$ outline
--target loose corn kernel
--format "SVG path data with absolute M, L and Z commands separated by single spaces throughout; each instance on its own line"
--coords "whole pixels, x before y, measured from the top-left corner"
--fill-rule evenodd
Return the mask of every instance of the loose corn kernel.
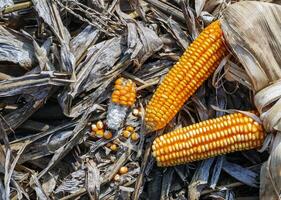
M 98 121 L 96 124 L 97 129 L 103 129 L 104 126 L 102 121 Z
M 128 132 L 133 132 L 134 131 L 134 127 L 130 126 L 127 126 L 125 130 L 130 131 Z
M 131 132 L 127 130 L 123 130 L 122 133 L 122 134 L 125 138 L 129 138 L 131 134 Z
M 134 141 L 138 141 L 139 139 L 139 134 L 135 132 L 133 134 L 132 132 L 131 139 Z
M 102 128 L 101 130 L 97 130 L 95 133 L 96 136 L 101 138 L 102 137 L 104 136 L 104 130 Z
M 166 126 L 169 122 L 176 114 L 187 100 L 202 84 L 215 70 L 224 56 L 226 52 L 222 37 L 222 32 L 219 21 L 215 21 L 203 30 L 196 40 L 191 44 L 178 61 L 170 70 L 162 82 L 157 89 L 147 106 L 146 111 L 145 121 L 148 131 L 153 131 L 158 130 Z
M 106 131 L 103 136 L 105 139 L 111 139 L 113 135 L 112 134 L 110 131 Z
M 117 173 L 114 177 L 114 181 L 118 182 L 119 180 L 120 182 L 120 175 L 118 174 Z
M 91 130 L 94 132 L 96 132 L 98 129 L 96 124 L 92 124 L 91 126 Z
M 117 149 L 117 145 L 116 144 L 112 144 L 110 147 L 110 148 L 112 151 L 116 151 Z
M 173 131 L 156 138 L 152 144 L 153 156 L 156 158 L 158 166 L 171 166 L 190 162 L 236 151 L 239 151 L 257 148 L 261 146 L 265 137 L 265 133 L 262 126 L 249 117 L 240 113 L 234 113 L 217 118 L 208 120 L 182 128 Z
M 119 174 L 123 175 L 124 174 L 128 173 L 128 167 L 124 166 L 119 169 Z
M 118 104 L 126 106 L 131 106 L 135 103 L 136 97 L 136 87 L 135 83 L 131 80 L 126 79 L 122 78 L 120 78 L 115 81 L 115 83 L 114 90 L 112 94 L 112 102 Z
M 135 117 L 136 117 L 140 116 L 140 112 L 139 109 L 135 109 L 137 108 L 133 109 L 133 111 L 132 112 Z

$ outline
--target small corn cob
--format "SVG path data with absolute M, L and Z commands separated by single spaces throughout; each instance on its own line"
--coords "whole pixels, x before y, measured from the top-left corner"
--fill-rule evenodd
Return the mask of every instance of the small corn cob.
M 152 146 L 153 154 L 157 161 L 157 166 L 171 166 L 204 159 L 231 152 L 257 148 L 261 146 L 265 137 L 265 133 L 261 125 L 249 117 L 240 113 L 234 113 L 217 118 L 208 120 L 188 126 L 184 128 L 181 128 L 161 136 L 155 139 Z
M 115 81 L 115 83 L 114 90 L 112 94 L 112 102 L 118 104 L 125 106 L 132 106 L 134 103 L 136 99 L 136 86 L 132 80 L 127 80 L 123 78 L 120 78 Z
M 222 37 L 222 32 L 219 21 L 215 21 L 206 28 L 203 31 L 193 43 L 188 48 L 175 65 L 173 66 L 155 92 L 146 109 L 146 115 L 145 120 L 148 131 L 153 131 L 158 130 L 166 126 L 167 123 L 173 118 L 183 105 L 184 103 L 216 69 L 226 52 Z
M 136 98 L 136 87 L 135 83 L 131 80 L 122 78 L 120 78 L 115 81 L 114 90 L 111 97 L 111 101 L 108 108 L 107 121 L 107 125 L 109 129 L 116 130 L 120 128 L 126 116 L 129 107 L 133 106 L 135 102 Z

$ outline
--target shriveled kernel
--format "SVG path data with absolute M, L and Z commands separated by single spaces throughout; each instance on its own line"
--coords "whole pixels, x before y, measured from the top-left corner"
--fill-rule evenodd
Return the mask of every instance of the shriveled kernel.
M 118 174 L 117 173 L 114 177 L 114 181 L 119 182 L 120 180 L 120 175 Z
M 106 139 L 111 139 L 113 135 L 112 134 L 110 131 L 105 131 L 104 135 L 102 136 Z
M 89 135 L 92 137 L 96 137 L 96 132 L 91 131 Z
M 184 128 L 174 130 L 155 139 L 152 146 L 152 153 L 156 158 L 158 166 L 170 166 L 207 158 L 231 152 L 256 148 L 260 147 L 265 137 L 265 133 L 261 125 L 252 120 L 248 120 L 248 116 L 240 114 L 231 114 L 226 116 L 204 121 Z M 252 130 L 261 130 L 254 132 Z M 185 137 L 187 135 L 190 137 Z
M 106 147 L 109 148 L 111 147 L 112 143 L 110 143 L 110 142 L 106 144 Z

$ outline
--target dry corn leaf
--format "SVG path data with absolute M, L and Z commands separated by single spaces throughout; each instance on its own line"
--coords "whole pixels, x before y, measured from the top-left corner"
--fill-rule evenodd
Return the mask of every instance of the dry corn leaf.
M 206 0 L 199 0 L 195 1 L 195 9 L 197 17 L 199 16 L 203 9 L 205 4 Z
M 15 3 L 11 0 L 2 0 L 0 3 L 0 8 L 2 9 L 6 7 L 7 6 L 12 5 Z
M 87 52 L 88 48 L 96 42 L 99 31 L 90 25 L 89 25 L 81 31 L 77 36 L 71 39 L 70 43 L 71 53 L 72 51 L 74 55 L 76 59 L 77 60 L 81 61 L 80 60 Z
M 268 161 L 263 164 L 261 169 L 260 182 L 260 199 L 265 200 L 271 200 L 280 199 L 280 195 L 281 189 L 280 191 L 281 179 L 281 171 L 280 167 L 281 159 L 280 155 L 281 151 L 281 144 L 280 146 L 281 138 L 281 134 L 279 133 L 275 136 L 275 140 L 273 146 L 274 146 Z
M 167 32 L 171 34 L 171 36 L 175 39 L 182 49 L 183 51 L 188 47 L 190 43 L 189 39 L 187 35 L 182 29 L 179 23 L 178 23 L 170 17 L 159 11 L 154 11 L 156 16 L 159 21 L 161 21 L 162 26 L 167 30 Z
M 279 14 L 281 9 L 281 6 L 273 4 L 258 2 L 239 2 L 228 7 L 223 14 L 222 25 L 224 36 L 227 42 L 240 61 L 243 65 L 251 79 L 253 85 L 256 92 L 266 87 L 271 83 L 280 79 L 281 74 L 281 70 L 280 66 L 281 62 L 281 29 L 280 24 L 281 18 Z
M 219 156 L 217 159 L 215 164 L 214 167 L 210 181 L 210 188 L 215 189 L 216 186 L 218 182 L 221 172 L 224 159 L 224 156 Z
M 210 169 L 214 161 L 214 158 L 210 158 L 201 162 L 199 169 L 198 167 L 188 187 L 189 197 L 190 200 L 198 200 L 200 197 L 202 190 L 208 185 L 208 181 L 210 173 Z
M 130 58 L 137 67 L 141 67 L 144 62 L 153 54 L 161 49 L 163 45 L 162 41 L 157 34 L 152 28 L 147 27 L 142 23 L 131 18 L 130 16 L 123 12 L 118 8 L 117 7 L 117 11 L 120 17 L 126 24 L 128 30 L 127 37 L 127 47 L 126 54 L 130 54 Z
M 212 12 L 215 8 L 221 5 L 225 0 L 214 0 L 212 1 L 206 1 L 205 6 L 204 4 L 204 8 L 203 10 L 208 12 Z
M 83 169 L 78 169 L 78 170 L 73 172 L 63 180 L 63 182 L 56 188 L 55 193 L 57 194 L 62 192 L 69 193 L 74 193 L 80 189 L 81 188 L 82 188 L 85 182 L 85 170 Z
M 267 131 L 280 131 L 281 115 L 281 66 L 281 6 L 263 2 L 254 2 L 241 2 L 231 5 L 225 10 L 222 21 L 222 27 L 225 38 L 231 49 L 242 64 L 251 80 L 252 87 L 255 93 L 255 104 L 261 115 L 261 119 Z M 281 179 L 280 172 L 281 157 L 279 152 L 281 147 L 280 140 L 275 138 L 274 145 L 270 158 L 264 165 L 261 170 L 261 178 L 260 199 L 264 200 L 280 198 Z
M 69 72 L 72 73 L 74 72 L 75 64 L 75 58 L 70 49 L 69 45 L 71 36 L 70 35 L 70 34 L 66 28 L 63 23 L 57 6 L 55 2 L 54 1 L 46 0 L 33 0 L 34 7 L 39 16 L 43 19 L 46 24 L 48 24 L 51 29 L 56 36 L 60 43 L 61 44 L 60 55 L 61 60 L 60 60 L 63 71 Z
M 169 197 L 169 195 L 172 183 L 174 173 L 174 169 L 172 168 L 168 168 L 166 172 L 163 176 L 162 182 L 161 195 L 161 199 L 168 199 Z
M 0 40 L 1 44 L 0 49 L 0 61 L 6 61 L 10 62 L 17 63 L 21 66 L 27 69 L 30 69 L 35 62 L 34 48 L 31 44 L 31 41 L 22 34 L 14 30 L 6 28 L 2 26 L 0 26 Z
M 99 198 L 100 190 L 100 186 L 101 182 L 100 173 L 99 169 L 98 169 L 96 164 L 93 160 L 89 160 L 86 165 L 87 166 L 86 177 L 86 185 L 88 193 L 92 200 L 93 199 L 97 199 Z

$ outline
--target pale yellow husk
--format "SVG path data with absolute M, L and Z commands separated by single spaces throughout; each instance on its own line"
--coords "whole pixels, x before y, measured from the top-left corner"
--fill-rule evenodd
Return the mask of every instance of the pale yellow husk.
M 277 132 L 273 144 L 270 148 L 270 156 L 267 162 L 265 162 L 261 170 L 260 200 L 280 199 L 281 187 L 281 98 L 281 6 L 263 2 L 246 1 L 237 3 L 231 5 L 224 11 L 222 21 L 222 27 L 225 39 L 231 50 L 237 57 L 243 66 L 247 74 L 251 81 L 251 87 L 255 93 L 254 101 L 257 108 L 261 115 L 261 119 L 265 128 L 269 132 Z M 233 77 L 239 77 L 238 73 L 235 75 L 235 71 L 242 73 L 234 69 L 230 70 Z M 244 79 L 236 79 L 246 86 Z

